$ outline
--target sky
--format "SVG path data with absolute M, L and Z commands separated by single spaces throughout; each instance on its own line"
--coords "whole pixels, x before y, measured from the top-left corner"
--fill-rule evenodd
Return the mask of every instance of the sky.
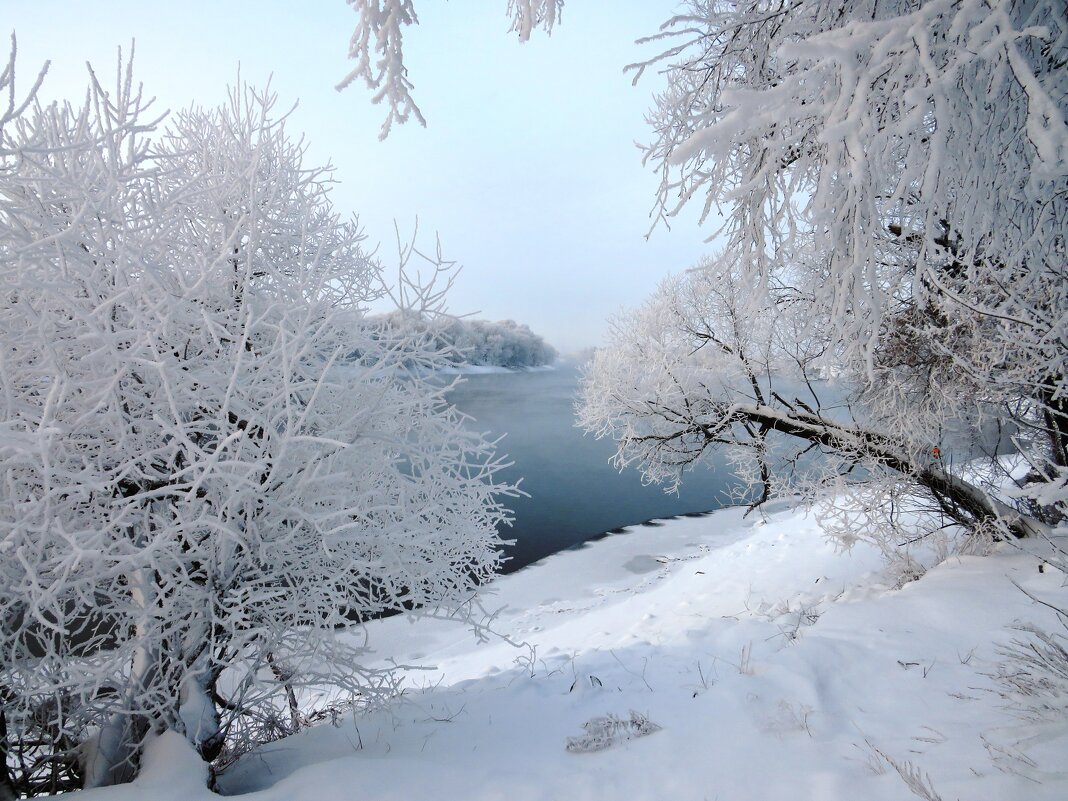
M 160 111 L 220 103 L 238 75 L 255 86 L 271 85 L 285 108 L 297 102 L 289 131 L 307 134 L 309 163 L 335 166 L 334 206 L 358 217 L 386 264 L 395 263 L 395 229 L 409 237 L 417 224 L 420 246 L 432 251 L 438 238 L 445 256 L 464 265 L 449 301 L 449 312 L 525 323 L 565 353 L 604 342 L 611 314 L 640 303 L 667 274 L 684 270 L 709 250 L 713 224 L 698 225 L 696 209 L 648 236 L 658 180 L 651 167 L 644 167 L 636 143 L 650 139 L 644 117 L 660 79 L 653 74 L 634 87 L 622 67 L 656 51 L 634 44 L 637 38 L 654 32 L 676 7 L 672 0 L 568 0 L 562 21 L 549 37 L 538 31 L 526 45 L 508 32 L 507 0 L 421 0 L 415 4 L 421 22 L 405 36 L 408 73 L 429 126 L 397 126 L 385 142 L 377 140 L 384 114 L 360 84 L 338 93 L 333 87 L 348 73 L 347 46 L 357 17 L 343 0 L 297 3 L 278 0 L 185 0 L 181 4 L 137 1 L 4 0 L 0 22 L 18 35 L 20 79 L 27 85 L 44 59 L 52 62 L 42 94 L 45 99 L 83 97 L 88 60 L 102 77 L 113 73 L 118 46 L 136 45 L 135 73 Z

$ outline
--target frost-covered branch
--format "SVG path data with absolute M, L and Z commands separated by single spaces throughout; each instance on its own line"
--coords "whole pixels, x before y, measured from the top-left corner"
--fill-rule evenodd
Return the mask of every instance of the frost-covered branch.
M 20 100 L 17 90 L 16 81 L 17 40 L 13 31 L 10 38 L 11 46 L 7 62 L 0 72 L 0 95 L 3 99 L 0 104 L 0 156 L 8 155 L 5 129 L 7 125 L 21 117 L 37 96 L 51 63 L 47 61 L 41 68 L 29 89 Z
M 740 264 L 721 256 L 666 282 L 644 306 L 615 319 L 610 344 L 598 351 L 585 376 L 578 412 L 580 424 L 590 431 L 617 440 L 616 464 L 639 466 L 647 480 L 677 487 L 685 472 L 699 463 L 710 448 L 725 447 L 733 456 L 736 472 L 747 482 L 758 503 L 773 495 L 802 489 L 811 492 L 855 474 L 857 482 L 868 484 L 885 478 L 910 484 L 944 520 L 975 530 L 1001 529 L 1018 537 L 1049 534 L 1049 525 L 1026 511 L 994 483 L 982 486 L 949 461 L 954 455 L 939 426 L 901 430 L 891 426 L 860 383 L 816 381 L 818 375 L 831 372 L 826 342 L 798 335 L 807 324 L 808 299 L 782 283 L 767 287 L 752 286 Z
M 343 90 L 359 79 L 372 93 L 372 103 L 387 105 L 386 117 L 378 137 L 385 140 L 395 122 L 403 124 L 413 117 L 422 125 L 426 126 L 426 120 L 411 94 L 414 84 L 410 81 L 405 63 L 404 30 L 419 22 L 413 0 L 345 0 L 357 15 L 357 25 L 350 39 L 348 57 L 356 64 L 335 88 Z M 520 41 L 526 42 L 537 27 L 550 33 L 562 14 L 563 0 L 509 0 L 507 9 L 511 22 L 510 31 L 518 34 Z
M 423 337 L 440 349 L 452 365 L 494 366 L 512 368 L 542 367 L 551 364 L 557 357 L 556 350 L 527 326 L 518 324 L 511 320 L 497 321 L 473 320 L 445 315 L 416 314 L 410 311 L 398 310 L 387 315 L 367 317 L 367 323 L 375 327 L 375 336 L 384 339 Z
M 1032 405 L 1024 417 L 1045 427 L 1054 464 L 1064 465 L 1068 414 L 1063 354 L 1068 348 L 1068 279 L 1064 270 L 1068 213 L 1068 26 L 1060 2 L 932 1 L 915 4 L 887 0 L 724 3 L 690 2 L 689 13 L 669 21 L 662 35 L 674 44 L 653 62 L 665 67 L 670 80 L 653 113 L 655 136 L 645 155 L 662 173 L 659 209 L 668 216 L 692 201 L 703 203 L 704 215 L 723 208 L 728 246 L 756 276 L 766 276 L 807 239 L 826 257 L 808 283 L 817 319 L 829 325 L 843 358 L 855 364 L 873 385 L 896 336 L 927 350 L 957 375 L 956 385 L 981 384 L 1008 402 L 1025 396 Z
M 121 69 L 115 88 L 106 92 L 94 76 L 85 105 L 31 105 L 5 135 L 17 153 L 0 162 L 0 343 L 0 683 L 12 774 L 20 792 L 45 792 L 124 781 L 136 773 L 142 738 L 165 728 L 180 733 L 209 761 L 312 686 L 332 686 L 340 697 L 373 704 L 397 691 L 391 672 L 362 667 L 359 622 L 393 610 L 467 608 L 472 592 L 499 564 L 497 524 L 506 518 L 492 445 L 468 430 L 439 387 L 409 374 L 408 359 L 443 366 L 445 352 L 418 335 L 381 342 L 363 322 L 368 304 L 388 294 L 383 267 L 365 248 L 363 234 L 330 206 L 328 171 L 305 163 L 303 142 L 290 136 L 273 95 L 238 86 L 220 108 L 184 110 L 160 131 L 128 69 Z M 354 351 L 370 355 L 363 365 L 347 361 Z
M 718 310 L 711 330 L 679 314 L 664 326 L 686 333 L 669 334 L 644 321 L 664 312 L 663 289 L 651 310 L 628 316 L 597 369 L 588 385 L 585 404 L 601 410 L 586 423 L 620 438 L 651 480 L 678 481 L 668 474 L 698 460 L 705 438 L 743 452 L 769 454 L 762 435 L 784 424 L 752 411 L 770 405 L 799 425 L 809 398 L 779 389 L 761 401 L 756 387 L 808 382 L 811 375 L 835 376 L 850 389 L 855 424 L 908 457 L 900 466 L 866 446 L 824 472 L 864 476 L 871 458 L 942 500 L 961 487 L 936 487 L 924 471 L 953 431 L 999 426 L 1001 458 L 990 458 L 983 490 L 1003 520 L 1018 512 L 1062 528 L 1068 514 L 1068 185 L 1068 24 L 1062 2 L 993 0 L 727 2 L 692 0 L 652 38 L 662 53 L 632 66 L 637 75 L 655 64 L 669 79 L 650 116 L 654 135 L 644 154 L 662 178 L 656 213 L 664 219 L 697 202 L 705 219 L 722 212 L 722 260 L 688 281 L 690 294 Z M 787 327 L 801 354 L 781 353 L 773 365 L 738 349 L 738 320 L 750 327 L 743 342 L 775 343 L 753 326 Z M 604 406 L 611 397 L 646 426 L 655 417 L 670 437 L 640 457 L 639 437 L 659 436 Z M 841 452 L 837 430 L 818 435 L 803 426 L 791 432 L 821 449 Z M 702 423 L 690 439 L 677 427 L 680 410 Z M 957 498 L 967 520 L 984 516 L 971 499 Z M 641 358 L 655 365 L 648 377 L 635 377 Z M 747 474 L 754 484 L 768 484 L 761 466 Z
M 387 115 L 379 134 L 380 140 L 387 137 L 394 122 L 405 123 L 412 115 L 425 127 L 426 121 L 409 93 L 414 87 L 407 76 L 407 69 L 404 63 L 403 34 L 405 28 L 419 22 L 412 0 L 346 0 L 358 15 L 358 22 L 349 43 L 349 58 L 357 63 L 337 86 L 338 91 L 344 89 L 359 78 L 372 92 L 372 103 L 379 104 L 385 100 Z

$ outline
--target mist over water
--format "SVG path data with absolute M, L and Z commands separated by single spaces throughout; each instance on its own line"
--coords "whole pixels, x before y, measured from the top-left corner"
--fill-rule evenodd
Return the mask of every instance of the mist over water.
M 639 472 L 630 468 L 621 473 L 608 463 L 615 449 L 611 440 L 598 440 L 575 427 L 573 410 L 580 375 L 577 367 L 563 363 L 552 370 L 470 376 L 448 396 L 458 409 L 474 418 L 470 427 L 496 435 L 505 435 L 497 450 L 515 464 L 501 472 L 500 479 L 513 482 L 522 479 L 521 487 L 530 497 L 508 499 L 516 517 L 513 526 L 501 528 L 502 538 L 517 540 L 515 545 L 506 549 L 509 559 L 502 572 L 509 572 L 613 529 L 654 519 L 713 510 L 726 505 L 728 488 L 738 485 L 721 454 L 709 454 L 702 464 L 688 474 L 678 495 L 666 494 L 659 486 L 643 486 Z

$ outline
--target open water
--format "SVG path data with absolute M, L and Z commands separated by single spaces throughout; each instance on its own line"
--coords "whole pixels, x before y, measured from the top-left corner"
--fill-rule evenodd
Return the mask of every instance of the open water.
M 667 494 L 660 487 L 643 485 L 639 472 L 631 467 L 621 473 L 608 463 L 615 449 L 610 440 L 598 440 L 575 427 L 573 410 L 580 377 L 578 368 L 563 363 L 552 370 L 472 375 L 449 395 L 457 408 L 474 418 L 471 427 L 495 436 L 505 434 L 498 450 L 515 463 L 500 474 L 502 481 L 518 481 L 529 496 L 508 500 L 516 518 L 513 525 L 500 530 L 503 538 L 516 540 L 503 571 L 510 572 L 550 554 L 594 538 L 619 527 L 677 515 L 699 513 L 721 508 L 727 501 L 727 490 L 737 484 L 721 454 L 713 455 L 687 475 L 679 495 Z

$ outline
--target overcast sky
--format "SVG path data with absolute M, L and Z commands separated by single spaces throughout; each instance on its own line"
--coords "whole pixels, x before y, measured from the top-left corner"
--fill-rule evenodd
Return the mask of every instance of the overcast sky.
M 640 303 L 666 274 L 687 268 L 709 249 L 694 213 L 645 240 L 658 179 L 641 161 L 635 142 L 648 139 L 644 116 L 657 83 L 656 75 L 633 88 L 622 66 L 650 53 L 634 45 L 635 38 L 654 32 L 676 5 L 670 0 L 568 0 L 561 23 L 550 38 L 540 34 L 523 46 L 507 31 L 506 0 L 422 0 L 416 4 L 421 25 L 405 36 L 409 73 L 429 127 L 397 127 L 385 143 L 376 140 L 383 114 L 358 84 L 338 94 L 333 87 L 348 71 L 347 45 L 356 17 L 343 0 L 187 0 L 177 3 L 135 1 L 5 0 L 1 20 L 18 34 L 21 78 L 26 84 L 43 59 L 53 60 L 44 97 L 79 98 L 84 92 L 87 59 L 105 76 L 112 72 L 117 46 L 136 40 L 136 73 L 162 110 L 219 103 L 238 73 L 258 86 L 270 79 L 285 106 L 300 100 L 290 129 L 307 133 L 310 159 L 337 167 L 334 200 L 339 209 L 358 214 L 370 238 L 391 253 L 394 220 L 407 232 L 418 217 L 421 237 L 428 248 L 439 234 L 445 255 L 465 265 L 449 305 L 452 312 L 524 322 L 565 352 L 601 342 L 613 311 Z

